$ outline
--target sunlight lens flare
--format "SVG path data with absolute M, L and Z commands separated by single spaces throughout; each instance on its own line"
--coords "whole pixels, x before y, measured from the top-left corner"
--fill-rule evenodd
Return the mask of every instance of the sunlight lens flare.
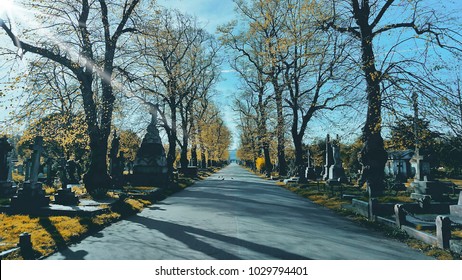
M 0 0 L 0 18 L 8 15 L 12 12 L 14 8 L 14 4 L 13 0 Z

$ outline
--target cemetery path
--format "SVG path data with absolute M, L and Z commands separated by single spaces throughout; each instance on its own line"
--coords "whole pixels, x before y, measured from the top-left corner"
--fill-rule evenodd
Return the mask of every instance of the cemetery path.
M 123 259 L 127 260 L 144 259 L 187 259 L 342 259 L 429 259 L 425 255 L 409 248 L 406 245 L 384 237 L 381 233 L 370 230 L 354 223 L 328 210 L 277 186 L 273 182 L 261 179 L 235 164 L 232 164 L 219 172 L 168 198 L 147 208 L 137 215 L 118 222 L 68 248 L 49 257 L 48 259 Z

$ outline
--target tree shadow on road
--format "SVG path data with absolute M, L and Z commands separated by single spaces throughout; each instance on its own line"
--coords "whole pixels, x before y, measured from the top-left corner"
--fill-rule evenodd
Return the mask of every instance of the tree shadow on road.
M 156 230 L 173 239 L 180 241 L 192 249 L 203 253 L 215 259 L 239 259 L 241 258 L 231 253 L 215 247 L 201 240 L 197 239 L 194 235 L 200 236 L 220 241 L 232 245 L 239 246 L 258 253 L 267 255 L 275 259 L 282 259 L 295 260 L 308 259 L 307 257 L 285 251 L 278 248 L 251 242 L 237 238 L 224 235 L 193 227 L 181 225 L 165 221 L 156 220 L 140 216 L 136 216 L 129 220 L 142 224 L 150 229 Z

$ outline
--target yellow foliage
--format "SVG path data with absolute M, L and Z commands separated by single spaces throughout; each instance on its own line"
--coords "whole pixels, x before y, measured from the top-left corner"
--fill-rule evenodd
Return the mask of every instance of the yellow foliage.
M 258 159 L 257 157 L 256 163 L 256 167 L 258 171 L 260 171 L 264 169 L 265 167 L 265 159 L 263 157 L 259 157 Z

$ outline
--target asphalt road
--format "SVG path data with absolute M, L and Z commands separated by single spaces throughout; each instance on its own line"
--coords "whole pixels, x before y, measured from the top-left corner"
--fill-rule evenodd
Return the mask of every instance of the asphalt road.
M 325 260 L 370 259 L 428 259 L 425 255 L 408 247 L 403 244 L 387 238 L 382 234 L 356 224 L 328 210 L 277 186 L 273 182 L 261 179 L 235 164 L 232 164 L 219 172 L 200 182 L 146 209 L 137 215 L 118 222 L 68 248 L 49 257 L 48 259 L 116 259 L 133 260 L 144 259 L 155 260 L 160 259 L 164 260 L 183 259 L 187 260 L 224 259 L 244 259 L 248 260 L 279 259 L 321 259 Z

